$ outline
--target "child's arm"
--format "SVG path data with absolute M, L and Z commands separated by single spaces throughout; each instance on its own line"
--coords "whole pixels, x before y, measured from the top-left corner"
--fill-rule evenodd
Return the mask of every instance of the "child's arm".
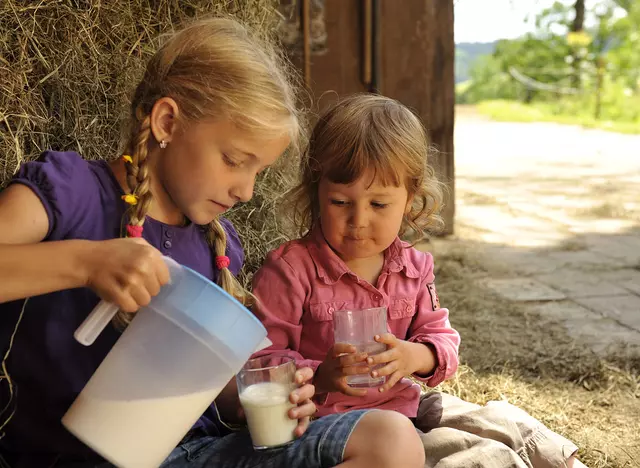
M 309 367 L 314 371 L 314 384 L 319 394 L 337 390 L 355 396 L 365 396 L 366 390 L 348 387 L 344 377 L 348 375 L 368 373 L 369 369 L 364 362 L 367 356 L 365 353 L 357 353 L 354 346 L 342 344 L 336 344 L 330 348 L 324 361 L 307 359 L 299 353 L 303 325 L 302 320 L 305 300 L 310 290 L 310 286 L 304 275 L 298 275 L 292 266 L 283 258 L 270 254 L 261 268 L 253 278 L 253 292 L 257 299 L 257 303 L 254 307 L 254 313 L 261 321 L 267 330 L 269 339 L 273 342 L 272 346 L 256 354 L 256 356 L 275 354 L 288 356 L 294 359 L 298 368 Z M 318 340 L 318 346 L 322 348 L 327 344 Z M 313 339 L 322 340 L 321 336 Z
M 18 245 L 12 245 L 0 244 L 0 303 L 50 293 L 56 291 L 81 287 L 86 285 L 85 275 L 86 263 L 80 260 L 84 257 L 89 257 L 91 253 L 91 247 L 89 241 L 62 241 L 58 242 Z M 4 227 L 0 221 L 0 230 Z
M 294 359 L 298 368 L 309 367 L 314 371 L 314 384 L 318 392 L 339 391 L 356 396 L 362 396 L 367 393 L 361 389 L 353 389 L 347 386 L 344 378 L 345 372 L 362 374 L 366 374 L 369 369 L 363 362 L 366 358 L 366 353 L 355 354 L 355 348 L 349 345 L 336 345 L 332 347 L 324 361 L 305 359 L 299 351 L 303 325 L 302 320 L 305 300 L 310 289 L 309 283 L 300 277 L 284 258 L 270 254 L 263 265 L 253 278 L 253 292 L 257 299 L 257 303 L 254 307 L 254 313 L 267 329 L 269 339 L 273 342 L 272 346 L 256 354 L 258 356 L 269 354 L 285 355 Z M 342 355 L 349 352 L 347 356 Z
M 420 287 L 416 301 L 416 310 L 406 335 L 397 337 L 390 333 L 376 337 L 376 341 L 387 345 L 388 350 L 368 358 L 369 365 L 385 364 L 382 368 L 373 371 L 372 376 L 388 376 L 387 381 L 378 391 L 385 391 L 389 389 L 402 378 L 411 375 L 422 380 L 429 386 L 434 387 L 454 374 L 458 366 L 458 348 L 460 340 L 459 335 L 451 326 L 448 319 L 448 310 L 440 307 L 434 283 L 433 262 L 431 255 L 421 256 L 423 264 Z
M 0 193 L 0 303 L 77 287 L 91 287 L 103 298 L 114 302 L 124 310 L 133 312 L 150 299 L 150 294 L 156 293 L 168 278 L 168 273 L 159 252 L 140 239 L 118 239 L 105 241 L 68 240 L 42 243 L 49 229 L 49 219 L 40 199 L 27 186 L 13 185 Z
M 416 312 L 413 318 L 407 334 L 407 341 L 422 344 L 433 352 L 435 360 L 433 370 L 419 369 L 414 376 L 424 381 L 428 386 L 433 387 L 455 374 L 459 363 L 458 356 L 458 349 L 460 342 L 460 337 L 457 331 L 450 326 L 448 309 L 440 307 L 439 300 L 436 292 L 433 260 L 430 254 L 428 254 L 425 274 L 422 281 L 422 285 L 416 300 Z
M 252 290 L 258 301 L 253 309 L 254 313 L 267 329 L 269 338 L 273 345 L 260 354 L 272 354 L 275 350 L 281 355 L 291 356 L 295 360 L 298 367 L 310 367 L 315 371 L 321 361 L 307 360 L 299 353 L 300 339 L 302 331 L 302 319 L 305 298 L 309 289 L 288 262 L 283 258 L 269 254 L 263 265 L 253 277 Z
M 12 185 L 0 194 L 0 303 L 59 290 L 83 286 L 83 272 L 84 266 L 78 259 L 87 254 L 90 249 L 89 243 L 81 241 L 65 242 L 56 242 L 39 244 L 45 237 L 48 230 L 49 222 L 47 214 L 39 198 L 25 185 Z

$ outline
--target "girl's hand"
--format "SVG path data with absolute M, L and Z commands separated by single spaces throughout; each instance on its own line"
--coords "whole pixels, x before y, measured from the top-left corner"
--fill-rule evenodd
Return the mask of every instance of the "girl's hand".
M 148 304 L 153 296 L 157 295 L 161 287 L 169 281 L 169 270 L 162 258 L 162 254 L 144 240 L 140 238 L 122 238 L 103 241 L 95 243 L 95 248 L 91 249 L 84 264 L 87 265 L 86 276 L 86 285 L 97 293 L 101 298 L 118 306 L 121 310 L 131 313 L 136 312 L 139 308 Z
M 352 396 L 365 396 L 368 392 L 364 389 L 358 389 L 347 386 L 346 377 L 350 375 L 365 375 L 369 373 L 370 369 L 366 363 L 367 353 L 356 353 L 356 348 L 352 345 L 344 343 L 336 343 L 329 351 L 326 358 L 317 368 L 314 383 L 319 392 L 340 392 Z
M 301 368 L 296 371 L 294 378 L 296 384 L 300 386 L 291 392 L 289 396 L 290 402 L 297 405 L 289 410 L 288 415 L 290 419 L 298 420 L 298 425 L 295 430 L 295 435 L 298 437 L 302 436 L 308 427 L 311 418 L 316 412 L 316 407 L 312 400 L 315 393 L 315 387 L 310 383 L 314 375 L 312 368 Z M 221 419 L 227 424 L 246 424 L 246 416 L 240 402 L 236 380 L 234 377 L 227 385 L 216 399 L 216 407 Z
M 372 377 L 388 376 L 386 383 L 378 389 L 381 392 L 387 391 L 403 378 L 418 372 L 422 374 L 429 374 L 436 366 L 436 357 L 434 351 L 428 346 L 424 344 L 410 342 L 398 339 L 393 334 L 387 333 L 382 335 L 376 335 L 374 339 L 378 342 L 386 344 L 388 347 L 387 351 L 371 356 L 367 359 L 367 363 L 372 367 L 379 364 L 385 364 L 384 366 L 371 372 Z
M 315 387 L 311 383 L 315 374 L 311 368 L 305 367 L 297 370 L 294 378 L 296 384 L 301 385 L 289 394 L 290 402 L 297 405 L 297 407 L 290 409 L 288 414 L 290 419 L 297 419 L 299 423 L 295 430 L 295 435 L 300 438 L 304 433 L 309 425 L 310 417 L 314 415 L 317 410 L 315 405 L 312 401 L 315 391 Z

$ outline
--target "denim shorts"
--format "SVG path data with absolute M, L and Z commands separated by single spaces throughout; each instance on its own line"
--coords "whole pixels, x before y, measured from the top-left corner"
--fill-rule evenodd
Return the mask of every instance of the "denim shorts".
M 208 436 L 197 430 L 185 438 L 163 463 L 160 468 L 277 468 L 281 467 L 294 468 L 329 468 L 342 463 L 345 448 L 352 432 L 361 418 L 369 410 L 360 410 L 326 416 L 312 422 L 303 436 L 285 447 L 259 451 L 253 449 L 248 430 L 243 430 L 219 437 Z M 54 456 L 44 457 L 28 455 L 17 460 L 4 460 L 0 453 L 0 468 L 113 468 L 111 464 L 105 462 L 75 461 L 64 461 Z
M 253 450 L 251 440 L 247 430 L 230 434 L 224 437 L 196 437 L 184 443 L 173 451 L 160 468 L 276 468 L 280 467 L 295 468 L 330 468 L 342 463 L 345 447 L 350 436 L 362 416 L 367 413 L 366 409 L 326 416 L 313 421 L 303 436 L 285 447 L 258 452 Z

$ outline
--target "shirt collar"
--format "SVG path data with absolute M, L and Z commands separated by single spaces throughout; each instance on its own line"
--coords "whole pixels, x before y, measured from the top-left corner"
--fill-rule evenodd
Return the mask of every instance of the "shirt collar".
M 333 250 L 329 245 L 324 237 L 321 227 L 318 225 L 307 235 L 307 247 L 315 266 L 318 277 L 326 284 L 330 285 L 335 283 L 346 274 L 356 276 Z M 410 245 L 396 237 L 393 243 L 389 246 L 385 252 L 385 258 L 382 272 L 394 273 L 403 272 L 408 278 L 419 278 L 420 274 L 411 260 L 408 252 Z

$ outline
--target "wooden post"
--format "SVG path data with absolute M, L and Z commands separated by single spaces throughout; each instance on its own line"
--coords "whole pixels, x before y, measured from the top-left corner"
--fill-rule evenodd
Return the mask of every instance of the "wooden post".
M 571 31 L 575 33 L 583 32 L 584 28 L 585 10 L 585 0 L 576 0 L 574 7 L 575 15 L 573 22 L 571 26 Z M 572 85 L 575 88 L 580 89 L 582 84 L 581 75 L 581 56 L 579 52 L 580 48 L 577 48 L 573 50 L 572 58 L 573 56 L 572 66 L 573 70 Z
M 373 13 L 372 0 L 363 0 L 362 10 L 363 22 L 363 36 L 362 40 L 363 54 L 363 74 L 362 81 L 366 88 L 369 89 L 372 81 L 373 53 L 372 41 L 373 31 Z
M 312 105 L 311 119 L 326 107 L 339 98 L 355 92 L 363 92 L 367 90 L 363 82 L 363 35 L 361 21 L 361 15 L 362 5 L 355 0 L 325 0 L 325 14 L 327 33 L 327 53 L 313 56 L 313 60 L 305 61 L 301 55 L 292 57 L 292 61 L 302 73 L 308 73 L 310 80 L 310 88 L 314 101 Z
M 379 0 L 381 4 L 381 41 L 382 81 L 381 94 L 397 99 L 414 110 L 421 118 L 430 135 L 431 142 L 439 151 L 431 161 L 441 181 L 446 183 L 448 190 L 443 216 L 446 223 L 445 234 L 453 234 L 455 207 L 454 158 L 453 138 L 454 134 L 454 68 L 455 48 L 453 32 L 453 0 L 435 0 L 423 1 L 415 0 L 399 2 L 395 0 Z
M 605 67 L 604 57 L 602 55 L 596 58 L 597 73 L 596 77 L 595 104 L 595 110 L 594 117 L 596 121 L 600 119 L 601 116 L 602 100 L 603 82 Z
M 305 84 L 308 89 L 311 85 L 311 58 L 310 35 L 311 35 L 310 28 L 310 0 L 302 0 L 301 11 L 302 22 L 303 48 L 304 78 Z

